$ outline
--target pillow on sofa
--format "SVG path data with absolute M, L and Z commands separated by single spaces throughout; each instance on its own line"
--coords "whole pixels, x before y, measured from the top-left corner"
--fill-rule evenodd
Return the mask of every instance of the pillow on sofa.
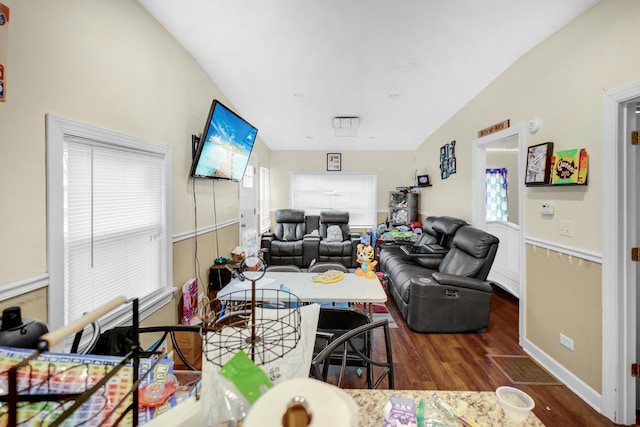
M 342 233 L 342 229 L 338 226 L 336 225 L 332 225 L 327 228 L 327 236 L 326 240 L 330 242 L 336 241 L 337 242 L 341 242 L 343 239 Z

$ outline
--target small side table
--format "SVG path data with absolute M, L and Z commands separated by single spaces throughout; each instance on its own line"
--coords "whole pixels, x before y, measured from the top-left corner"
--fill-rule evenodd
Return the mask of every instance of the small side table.
M 230 261 L 223 264 L 213 264 L 210 268 L 209 273 L 208 296 L 211 303 L 211 310 L 217 313 L 220 309 L 220 304 L 216 297 L 219 290 L 220 290 L 230 282 L 232 278 L 232 273 L 227 268 L 235 269 L 239 267 L 240 263 L 236 261 Z

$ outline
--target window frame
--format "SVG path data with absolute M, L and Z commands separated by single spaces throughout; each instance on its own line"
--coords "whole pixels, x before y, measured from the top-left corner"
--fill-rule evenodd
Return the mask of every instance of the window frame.
M 47 213 L 47 255 L 49 275 L 48 297 L 49 323 L 50 330 L 54 330 L 64 326 L 65 299 L 64 266 L 65 249 L 64 224 L 64 148 L 66 139 L 86 140 L 101 145 L 156 154 L 162 156 L 163 168 L 164 203 L 165 217 L 165 254 L 164 267 L 165 287 L 139 299 L 140 321 L 171 301 L 175 288 L 173 284 L 172 259 L 172 156 L 171 147 L 127 135 L 62 118 L 51 114 L 46 114 Z M 100 320 L 101 326 L 105 329 L 125 323 L 131 319 L 130 309 L 126 304 Z

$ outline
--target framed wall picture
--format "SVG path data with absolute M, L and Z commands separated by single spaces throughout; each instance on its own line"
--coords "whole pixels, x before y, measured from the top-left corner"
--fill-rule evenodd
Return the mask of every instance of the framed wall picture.
M 452 174 L 456 173 L 456 167 L 455 146 L 456 142 L 455 140 L 446 144 L 440 148 L 440 161 L 441 179 L 446 179 Z
M 553 152 L 553 142 L 546 142 L 544 143 L 528 147 L 525 180 L 525 185 L 531 186 L 536 185 L 541 185 L 550 183 L 551 163 L 551 159 Z
M 341 153 L 327 153 L 327 171 L 341 171 Z

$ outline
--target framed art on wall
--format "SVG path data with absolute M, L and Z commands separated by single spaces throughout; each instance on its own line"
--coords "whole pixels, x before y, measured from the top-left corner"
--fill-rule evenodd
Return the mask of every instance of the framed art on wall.
M 327 171 L 341 171 L 341 153 L 327 153 Z
M 547 184 L 550 182 L 551 164 L 551 159 L 553 152 L 553 142 L 546 142 L 544 143 L 528 147 L 525 180 L 525 185 L 531 186 Z

